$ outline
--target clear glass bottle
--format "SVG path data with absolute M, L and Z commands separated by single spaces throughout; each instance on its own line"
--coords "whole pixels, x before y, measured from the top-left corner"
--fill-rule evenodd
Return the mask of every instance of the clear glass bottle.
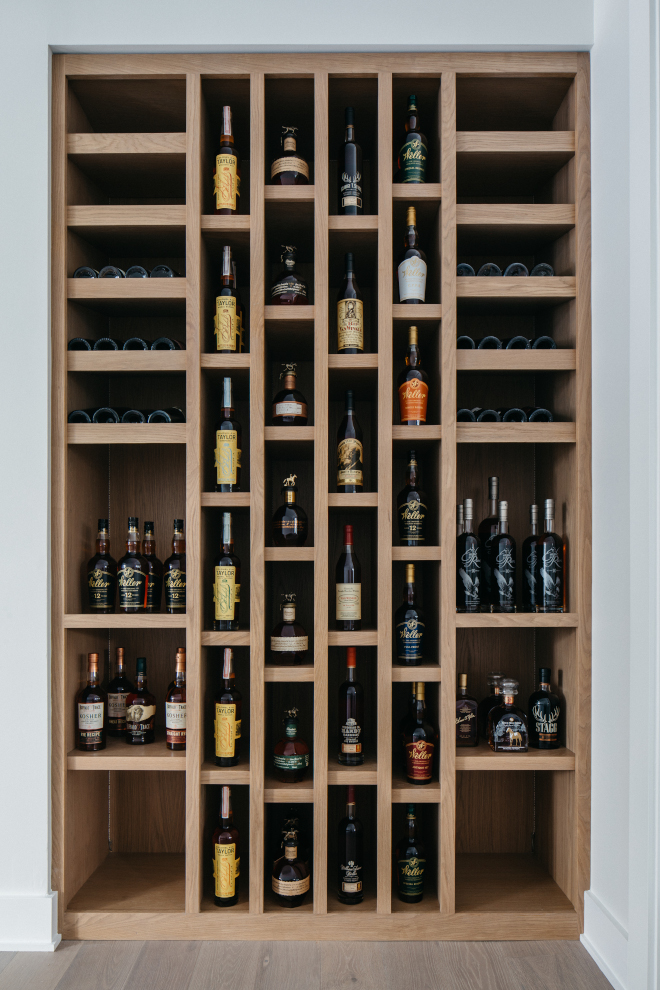
M 353 390 L 347 390 L 345 397 L 345 413 L 337 433 L 337 491 L 341 493 L 355 493 L 364 491 L 364 452 L 362 440 L 363 436 L 361 427 L 355 413 Z
M 296 621 L 296 593 L 287 593 L 282 596 L 282 620 L 272 629 L 270 644 L 271 662 L 279 666 L 293 666 L 303 664 L 307 655 L 309 647 L 309 641 L 307 633 L 300 623 Z
M 415 564 L 406 564 L 405 584 L 403 590 L 403 601 L 395 613 L 394 620 L 397 663 L 404 666 L 420 666 L 426 658 L 425 653 L 425 642 L 426 622 L 424 614 L 416 603 Z
M 364 314 L 362 296 L 357 283 L 354 270 L 354 257 L 352 251 L 345 254 L 345 275 L 337 297 L 337 319 L 338 353 L 343 354 L 355 354 L 364 352 Z
M 476 699 L 467 694 L 467 674 L 461 673 L 459 677 L 459 683 L 456 701 L 456 747 L 473 747 L 478 745 L 478 733 L 477 714 L 478 704 Z
M 565 596 L 566 592 L 565 580 L 566 568 L 566 545 L 561 536 L 554 532 L 555 503 L 554 499 L 546 499 L 544 505 L 544 534 L 539 538 L 538 545 L 540 586 L 539 591 L 539 604 L 538 611 L 546 613 L 560 613 L 566 610 Z
M 297 363 L 284 363 L 279 378 L 283 382 L 283 386 L 273 399 L 272 408 L 272 424 L 278 426 L 305 426 L 308 421 L 308 409 L 306 399 L 300 390 L 296 387 Z
M 234 824 L 231 802 L 231 792 L 229 786 L 221 786 L 221 805 L 218 825 L 212 836 L 214 889 L 214 904 L 222 907 L 231 906 L 237 903 L 239 894 L 240 860 L 240 833 Z
M 480 612 L 481 576 L 482 559 L 480 541 L 473 531 L 473 499 L 465 499 L 463 503 L 464 514 L 463 531 L 457 539 L 456 561 L 457 571 L 457 589 L 456 608 L 457 612 Z
M 399 539 L 401 545 L 408 546 L 424 546 L 427 542 L 427 519 L 428 509 L 426 492 L 421 489 L 420 473 L 415 450 L 410 450 L 408 456 L 408 464 L 406 474 L 406 485 L 397 496 L 397 508 Z
M 102 750 L 106 748 L 107 715 L 107 696 L 100 683 L 99 662 L 99 653 L 88 653 L 86 684 L 78 692 L 75 699 L 76 727 L 76 749 L 86 752 L 93 752 Z
M 215 764 L 222 767 L 230 767 L 239 764 L 242 732 L 242 696 L 235 686 L 233 652 L 232 648 L 225 648 L 223 659 L 223 685 L 216 696 L 215 703 L 214 735 L 215 741 Z
M 359 904 L 364 897 L 363 882 L 364 855 L 363 850 L 363 826 L 356 814 L 355 789 L 354 785 L 348 785 L 347 790 L 346 816 L 339 822 L 337 834 L 338 840 L 338 897 L 340 902 L 347 904 Z
M 278 546 L 303 546 L 308 538 L 308 520 L 307 515 L 303 508 L 297 504 L 296 498 L 298 490 L 296 484 L 297 475 L 292 474 L 284 479 L 281 491 L 284 496 L 285 501 L 274 513 L 272 521 L 272 527 L 273 545 Z
M 403 304 L 421 304 L 425 302 L 427 267 L 426 255 L 419 246 L 419 238 L 416 222 L 416 208 L 411 206 L 407 208 L 406 231 L 404 239 L 404 250 L 398 268 L 399 301 Z
M 489 715 L 489 725 L 488 732 L 490 748 L 497 752 L 526 752 L 528 748 L 528 734 L 527 717 L 523 711 L 515 705 L 515 698 L 518 693 L 518 681 L 504 677 L 502 684 L 502 703 L 492 709 Z
M 232 517 L 230 512 L 222 512 L 222 540 L 220 552 L 214 563 L 214 573 L 213 596 L 214 612 L 213 629 L 217 631 L 234 631 L 239 629 L 241 566 L 240 560 L 234 552 Z
M 88 596 L 89 612 L 101 614 L 107 614 L 114 613 L 115 609 L 117 577 L 117 563 L 110 554 L 109 519 L 99 519 L 96 543 L 96 553 L 89 561 L 87 570 Z

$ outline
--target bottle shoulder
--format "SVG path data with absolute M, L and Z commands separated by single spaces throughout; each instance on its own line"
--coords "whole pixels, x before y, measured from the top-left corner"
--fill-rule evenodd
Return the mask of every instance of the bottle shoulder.
M 234 418 L 226 418 L 224 417 L 217 421 L 215 428 L 216 432 L 233 431 L 240 433 L 241 429 L 239 421 Z

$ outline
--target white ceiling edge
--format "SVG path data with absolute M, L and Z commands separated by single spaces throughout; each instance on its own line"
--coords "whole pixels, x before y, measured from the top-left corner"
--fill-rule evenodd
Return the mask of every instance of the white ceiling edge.
M 50 50 L 56 54 L 246 54 L 305 53 L 345 53 L 349 52 L 378 53 L 427 53 L 482 52 L 494 53 L 523 52 L 591 51 L 593 40 L 578 44 L 557 44 L 549 43 L 530 45 L 526 44 L 514 45 L 481 44 L 409 45 L 230 45 L 221 46 L 201 45 L 70 45 L 50 44 Z

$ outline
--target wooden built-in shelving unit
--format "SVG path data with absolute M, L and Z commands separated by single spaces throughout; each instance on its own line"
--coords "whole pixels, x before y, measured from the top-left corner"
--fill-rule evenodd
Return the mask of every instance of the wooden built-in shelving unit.
M 535 54 L 54 55 L 53 59 L 52 188 L 52 370 L 53 888 L 59 892 L 60 930 L 67 939 L 505 939 L 578 938 L 589 876 L 590 600 L 590 238 L 589 59 L 586 53 Z M 517 541 L 527 534 L 528 503 L 555 497 L 558 528 L 568 540 L 568 611 L 562 615 L 455 614 L 455 505 L 466 496 L 485 515 L 487 477 L 497 473 Z M 186 516 L 187 615 L 86 615 L 84 566 L 93 552 L 97 517 L 110 516 L 113 555 L 119 558 L 128 514 L 155 520 L 159 557 L 167 556 L 173 518 Z M 466 671 L 471 692 L 482 698 L 489 669 L 517 677 L 523 706 L 543 664 L 564 695 L 564 748 L 514 755 L 454 749 L 456 671 Z M 73 702 L 88 650 L 113 658 L 116 645 L 148 658 L 150 686 L 159 700 L 157 743 L 138 751 L 112 740 L 100 754 L 75 751 Z M 270 895 L 273 834 L 289 804 L 296 804 L 310 839 L 313 891 L 301 910 L 281 910 Z M 441 743 L 438 777 L 427 787 L 410 786 L 399 770 L 397 733 L 413 680 L 423 679 Z M 335 898 L 334 838 L 348 783 L 353 783 L 368 838 L 365 901 L 355 909 Z M 213 907 L 210 837 L 224 783 L 232 785 L 234 816 L 242 837 L 240 903 L 227 911 Z M 243 694 L 243 753 L 238 767 L 221 770 L 213 763 L 212 708 L 223 646 L 234 646 L 237 685 Z M 211 632 L 212 567 L 223 509 L 233 511 L 236 551 L 243 562 L 241 628 L 233 633 Z M 348 644 L 358 648 L 358 674 L 367 695 L 364 766 L 341 768 L 335 758 L 336 695 Z M 212 351 L 213 296 L 224 243 L 235 251 L 240 293 L 249 312 L 249 353 L 222 356 Z M 231 374 L 243 439 L 243 491 L 229 495 L 213 492 L 213 432 L 223 374 Z M 419 669 L 393 664 L 393 622 L 407 561 L 414 561 L 434 655 Z M 366 492 L 356 497 L 334 493 L 334 440 L 346 387 L 354 388 L 365 441 Z M 392 886 L 393 854 L 409 801 L 417 804 L 429 862 L 426 894 L 418 906 L 400 903 Z M 410 446 L 417 451 L 431 508 L 429 547 L 410 552 L 397 545 L 395 505 Z M 429 422 L 421 428 L 400 426 L 394 397 L 409 323 L 416 323 L 430 381 Z M 334 631 L 334 569 L 345 522 L 353 522 L 363 584 L 363 629 L 357 635 Z M 212 173 L 223 103 L 232 105 L 236 140 L 243 159 L 241 215 L 211 215 Z M 337 216 L 336 159 L 346 105 L 353 105 L 364 161 L 365 215 Z M 365 354 L 336 355 L 335 299 L 346 250 L 352 250 L 365 303 Z M 301 731 L 314 757 L 309 778 L 291 787 L 274 781 L 269 767 L 283 708 L 293 701 L 301 710 Z M 414 204 L 429 268 L 426 304 L 399 305 L 394 278 L 407 205 Z M 296 669 L 270 665 L 268 638 L 283 590 L 298 592 L 298 617 L 310 635 L 309 663 Z M 408 93 L 416 92 L 430 153 L 427 185 L 392 185 Z M 311 525 L 308 547 L 273 548 L 269 529 L 283 477 L 294 470 Z M 68 411 L 106 404 L 186 408 L 185 425 L 67 425 Z M 187 646 L 187 751 L 173 754 L 163 745 L 164 695 L 179 644 Z M 281 123 L 296 123 L 312 175 L 308 187 L 275 187 L 265 184 Z M 269 425 L 280 362 L 295 359 L 310 411 L 309 426 L 287 430 Z M 285 309 L 268 304 L 282 242 L 295 243 L 310 290 L 309 306 Z M 69 337 L 162 336 L 186 340 L 177 352 L 67 352 Z M 458 406 L 544 405 L 554 410 L 554 423 L 455 423 Z M 181 279 L 74 281 L 77 265 L 170 263 Z M 553 335 L 557 350 L 457 351 L 457 334 Z M 555 278 L 456 278 L 456 262 L 551 262 Z

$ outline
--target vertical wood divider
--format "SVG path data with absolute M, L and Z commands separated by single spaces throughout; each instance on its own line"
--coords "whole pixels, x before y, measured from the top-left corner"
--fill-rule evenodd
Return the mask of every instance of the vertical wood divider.
M 187 288 L 186 311 L 186 411 L 187 433 L 186 464 L 186 568 L 187 572 L 186 605 L 186 696 L 187 714 L 186 737 L 186 884 L 185 907 L 187 913 L 200 912 L 203 884 L 203 823 L 200 771 L 204 756 L 203 710 L 201 686 L 201 631 L 203 619 L 203 590 L 201 568 L 201 445 L 200 426 L 201 326 L 201 215 L 202 211 L 201 152 L 201 75 L 195 72 L 186 75 L 186 268 Z
M 441 741 L 440 770 L 441 794 L 439 887 L 440 909 L 442 914 L 453 914 L 455 909 L 455 816 L 456 794 L 455 755 L 456 637 L 455 562 L 456 542 L 455 516 L 456 494 L 456 255 L 456 72 L 443 72 L 441 77 L 440 114 L 442 203 L 441 208 L 441 295 L 442 312 L 441 333 L 441 420 L 442 428 L 441 451 L 441 541 L 442 555 L 440 589 L 440 648 L 441 672 L 440 737 Z
M 393 292 L 392 251 L 392 190 L 391 167 L 392 129 L 392 73 L 382 71 L 378 76 L 378 385 L 378 541 L 377 624 L 378 628 L 377 767 L 377 912 L 383 914 L 391 913 L 392 813 L 392 594 L 392 402 L 393 350 L 392 306 Z
M 329 249 L 328 218 L 329 202 L 328 179 L 328 72 L 322 71 L 314 74 L 314 171 L 315 191 L 314 214 L 314 295 L 315 311 L 314 334 L 314 413 L 315 433 L 314 456 L 314 521 L 315 543 L 314 582 L 314 634 L 315 646 L 314 669 L 314 844 L 313 910 L 318 914 L 327 914 L 328 785 L 327 780 L 329 739 L 328 734 L 328 632 L 329 624 L 327 583 L 329 579 L 328 558 L 328 389 L 328 307 Z
M 265 335 L 264 312 L 265 238 L 265 203 L 264 194 L 265 172 L 265 74 L 261 71 L 250 73 L 250 106 L 251 110 L 250 151 L 250 370 L 250 544 L 251 579 L 250 592 L 250 826 L 249 849 L 249 910 L 251 914 L 262 914 L 264 909 L 264 857 L 265 835 L 264 806 L 265 695 L 264 667 L 265 659 L 265 578 L 264 547 L 266 531 L 264 487 L 265 483 L 264 399 L 265 391 Z

